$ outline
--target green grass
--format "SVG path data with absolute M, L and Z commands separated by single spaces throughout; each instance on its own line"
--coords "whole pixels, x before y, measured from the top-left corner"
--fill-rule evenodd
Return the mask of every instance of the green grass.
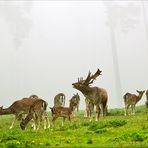
M 108 116 L 104 117 L 100 117 L 100 119 L 97 123 L 94 118 L 93 122 L 89 122 L 89 119 L 83 117 L 84 112 L 82 111 L 77 114 L 77 116 L 72 118 L 72 122 L 70 123 L 66 119 L 64 127 L 61 126 L 61 119 L 56 120 L 56 127 L 47 129 L 46 130 L 42 129 L 35 131 L 31 128 L 31 122 L 27 127 L 25 131 L 22 131 L 19 126 L 19 121 L 15 124 L 13 129 L 9 130 L 9 127 L 12 121 L 13 117 L 12 115 L 2 116 L 0 118 L 0 148 L 12 148 L 23 147 L 32 148 L 36 147 L 40 148 L 45 147 L 101 147 L 99 148 L 105 147 L 109 148 L 110 147 L 115 147 L 119 148 L 126 147 L 132 148 L 130 147 L 148 147 L 148 119 L 146 110 L 145 106 L 140 106 L 136 108 L 136 116 L 124 116 L 124 109 L 113 109 L 109 110 Z M 49 120 L 51 117 L 49 114 Z

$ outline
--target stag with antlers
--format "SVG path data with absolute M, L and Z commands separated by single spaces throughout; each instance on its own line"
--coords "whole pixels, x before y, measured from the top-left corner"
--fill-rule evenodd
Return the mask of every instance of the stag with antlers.
M 83 78 L 79 79 L 78 77 L 78 82 L 72 84 L 74 88 L 80 91 L 85 97 L 89 103 L 90 104 L 94 104 L 96 107 L 96 121 L 98 121 L 100 115 L 101 109 L 100 107 L 102 106 L 103 110 L 103 117 L 106 113 L 106 109 L 108 98 L 107 91 L 105 89 L 97 87 L 93 87 L 89 85 L 92 84 L 95 79 L 100 75 L 101 75 L 102 70 L 101 72 L 99 69 L 98 69 L 95 74 L 91 74 L 91 72 L 89 72 L 87 77 L 84 81 Z M 90 115 L 90 121 L 92 117 L 92 116 L 91 112 Z
M 123 96 L 125 107 L 125 117 L 127 115 L 129 107 L 131 106 L 132 111 L 131 114 L 134 115 L 135 113 L 135 108 L 136 104 L 140 101 L 145 91 L 139 91 L 137 90 L 138 95 L 132 94 L 128 92 Z

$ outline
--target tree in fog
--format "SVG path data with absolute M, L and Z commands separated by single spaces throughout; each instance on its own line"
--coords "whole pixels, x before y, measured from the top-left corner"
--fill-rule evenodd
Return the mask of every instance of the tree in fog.
M 116 42 L 117 42 L 116 37 L 116 29 L 119 28 L 124 32 L 126 32 L 133 28 L 139 23 L 139 19 L 138 17 L 140 13 L 140 7 L 135 5 L 133 2 L 127 2 L 126 0 L 126 4 L 123 5 L 123 2 L 113 1 L 106 1 L 104 3 L 107 9 L 106 8 L 107 18 L 107 23 L 109 27 L 109 31 L 111 43 L 112 52 L 114 69 L 115 81 L 115 85 L 118 103 L 121 104 L 122 92 L 121 81 L 120 76 L 119 63 L 118 54 L 118 50 Z
M 32 3 L 31 1 L 0 1 L 0 16 L 4 18 L 7 23 L 8 26 L 13 39 L 14 48 L 17 49 L 20 47 L 23 41 L 23 39 L 27 38 L 29 34 L 31 27 L 31 20 L 30 16 L 29 16 Z

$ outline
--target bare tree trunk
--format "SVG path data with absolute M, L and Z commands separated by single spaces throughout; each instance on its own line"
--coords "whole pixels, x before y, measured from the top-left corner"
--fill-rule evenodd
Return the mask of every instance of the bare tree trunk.
M 113 62 L 114 70 L 115 82 L 116 94 L 118 105 L 121 105 L 122 92 L 121 89 L 122 91 L 121 86 L 120 73 L 119 68 L 119 64 L 117 50 L 116 41 L 115 34 L 115 30 L 113 25 L 111 23 L 110 26 L 110 34 L 111 46 L 112 50 Z
M 144 1 L 142 0 L 143 13 L 144 21 L 145 28 L 147 41 L 147 48 L 148 46 L 148 22 L 146 14 L 146 10 Z

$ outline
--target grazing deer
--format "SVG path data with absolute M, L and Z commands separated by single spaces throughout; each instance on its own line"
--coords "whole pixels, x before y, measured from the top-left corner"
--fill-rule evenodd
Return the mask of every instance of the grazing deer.
M 137 90 L 138 95 L 132 94 L 127 92 L 123 97 L 125 106 L 125 117 L 128 113 L 128 110 L 131 105 L 132 112 L 131 110 L 131 113 L 133 116 L 135 113 L 135 105 L 138 104 L 136 103 L 140 101 L 145 91 L 139 91 Z
M 89 72 L 87 77 L 84 81 L 82 77 L 79 81 L 79 77 L 78 80 L 78 82 L 72 84 L 74 88 L 82 92 L 85 97 L 89 103 L 90 104 L 94 104 L 96 107 L 96 121 L 98 121 L 100 114 L 101 110 L 100 106 L 102 105 L 103 111 L 103 117 L 106 113 L 106 109 L 108 98 L 108 96 L 106 90 L 102 88 L 96 87 L 91 87 L 90 84 L 92 84 L 95 79 L 100 75 L 101 75 L 102 70 L 101 72 L 99 69 L 98 69 L 94 75 L 90 75 L 92 74 Z M 89 115 L 91 116 L 90 119 L 91 121 L 92 115 Z
M 148 110 L 148 89 L 146 92 L 146 100 L 145 105 L 146 103 L 146 107 Z
M 33 95 L 28 98 L 24 98 L 20 100 L 18 100 L 12 103 L 12 105 L 7 108 L 3 109 L 3 105 L 1 108 L 0 106 L 0 115 L 4 115 L 13 114 L 15 115 L 15 117 L 10 127 L 10 129 L 11 129 L 16 121 L 16 120 L 20 120 L 21 119 L 23 114 L 27 114 L 31 105 L 39 98 L 35 95 Z
M 55 120 L 60 117 L 63 117 L 62 126 L 64 126 L 64 122 L 66 118 L 70 119 L 68 120 L 71 121 L 71 117 L 70 117 L 72 114 L 74 110 L 74 106 L 75 106 L 77 105 L 70 102 L 69 107 L 65 107 L 59 106 L 50 107 L 52 116 L 52 126 L 56 125 L 55 124 Z
M 80 97 L 78 93 L 76 95 L 75 93 L 69 101 L 70 103 L 74 108 L 74 111 L 75 111 L 76 108 L 78 113 L 79 109 L 79 107 Z M 75 116 L 75 115 L 74 114 L 74 116 Z M 74 112 L 73 112 L 73 113 L 74 113 Z
M 34 130 L 39 129 L 42 121 L 42 117 L 44 116 L 44 129 L 46 129 L 48 123 L 48 127 L 50 127 L 49 121 L 48 121 L 46 109 L 47 109 L 47 104 L 48 106 L 47 102 L 41 99 L 39 99 L 35 101 L 30 107 L 29 112 L 24 120 L 23 118 L 20 124 L 21 129 L 24 130 L 31 119 L 35 120 L 34 121 Z M 37 121 L 38 123 L 38 129 L 37 126 Z
M 66 98 L 64 93 L 61 93 L 57 94 L 54 98 L 54 106 L 65 106 L 65 98 Z

